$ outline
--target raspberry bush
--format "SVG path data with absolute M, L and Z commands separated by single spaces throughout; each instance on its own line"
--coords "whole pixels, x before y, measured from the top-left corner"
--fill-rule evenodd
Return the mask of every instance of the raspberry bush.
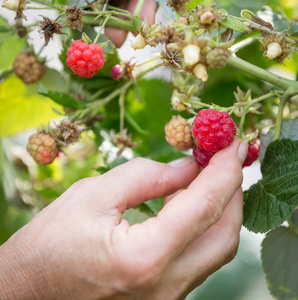
M 140 13 L 145 0 L 138 0 L 134 12 L 115 7 L 108 1 L 60 1 L 35 0 L 34 6 L 24 1 L 5 0 L 2 4 L 3 15 L 0 19 L 0 133 L 1 137 L 0 150 L 0 243 L 5 240 L 37 211 L 55 199 L 72 183 L 84 177 L 100 174 L 138 155 L 164 162 L 191 154 L 202 168 L 207 168 L 210 159 L 235 139 L 243 139 L 249 143 L 249 152 L 243 166 L 245 171 L 261 165 L 262 178 L 244 192 L 244 225 L 250 232 L 265 233 L 261 254 L 263 267 L 270 292 L 277 299 L 289 300 L 298 298 L 296 282 L 297 274 L 298 224 L 297 220 L 298 192 L 297 134 L 298 84 L 296 77 L 298 73 L 298 28 L 297 7 L 290 3 L 263 1 L 253 2 L 254 11 L 247 10 L 246 2 L 236 1 L 157 1 L 167 18 L 151 25 L 146 17 L 143 21 Z M 133 51 L 131 56 L 124 55 L 104 33 L 107 26 L 134 32 L 136 36 L 129 36 L 124 48 Z M 141 218 L 154 215 L 162 208 L 163 199 L 153 199 L 133 210 Z M 138 58 L 138 53 L 152 53 L 143 61 Z M 5 227 L 9 218 L 16 220 L 9 230 Z M 154 76 L 146 77 L 149 72 L 156 69 Z M 42 46 L 35 43 L 41 36 Z M 40 13 L 41 7 L 45 7 L 47 13 Z M 167 69 L 171 76 L 162 76 Z M 8 185 L 4 172 L 10 176 Z M 17 195 L 17 202 L 12 195 Z

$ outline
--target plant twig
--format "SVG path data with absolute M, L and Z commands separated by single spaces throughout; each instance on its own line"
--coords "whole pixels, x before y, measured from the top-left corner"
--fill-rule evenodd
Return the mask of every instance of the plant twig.
M 285 93 L 281 96 L 279 104 L 277 117 L 275 126 L 274 137 L 273 139 L 274 141 L 279 139 L 281 126 L 283 117 L 283 114 L 284 108 L 288 100 L 292 97 L 298 94 L 298 89 L 288 88 Z
M 231 66 L 241 70 L 260 79 L 277 86 L 286 90 L 290 87 L 296 88 L 298 91 L 298 82 L 284 78 L 252 64 L 241 59 L 235 56 L 231 56 L 228 60 L 228 64 Z

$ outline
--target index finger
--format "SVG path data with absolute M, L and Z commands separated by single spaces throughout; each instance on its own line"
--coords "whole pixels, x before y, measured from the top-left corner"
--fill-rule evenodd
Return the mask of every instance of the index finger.
M 168 203 L 165 206 L 160 212 L 156 218 L 150 219 L 142 224 L 146 227 L 146 231 L 150 230 L 150 235 L 154 238 L 149 241 L 153 248 L 158 246 L 161 252 L 174 255 L 178 254 L 192 242 L 198 238 L 219 220 L 225 208 L 241 185 L 243 177 L 242 174 L 242 165 L 247 153 L 247 142 L 234 141 L 231 145 L 214 155 L 210 163 L 190 185 L 187 189 L 181 192 Z

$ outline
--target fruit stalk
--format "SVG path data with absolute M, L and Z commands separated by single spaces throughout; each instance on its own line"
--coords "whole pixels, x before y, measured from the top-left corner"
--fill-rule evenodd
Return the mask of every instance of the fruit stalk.
M 102 31 L 107 23 L 111 16 L 111 14 L 108 14 L 105 19 L 101 25 L 101 27 L 100 27 L 98 32 L 93 42 L 93 44 L 96 44 L 100 36 Z

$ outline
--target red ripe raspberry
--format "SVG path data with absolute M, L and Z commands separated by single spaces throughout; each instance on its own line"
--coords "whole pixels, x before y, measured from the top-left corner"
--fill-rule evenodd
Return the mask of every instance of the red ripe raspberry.
M 205 167 L 208 165 L 210 160 L 214 154 L 215 153 L 210 151 L 200 148 L 197 144 L 193 150 L 193 156 L 194 156 L 196 161 L 198 165 L 204 168 Z
M 243 164 L 243 167 L 250 166 L 254 161 L 258 159 L 259 151 L 260 151 L 260 147 L 257 141 L 252 141 L 254 142 L 250 142 L 248 146 L 248 152 L 245 160 Z
M 67 57 L 66 63 L 72 70 L 75 74 L 85 78 L 90 78 L 102 68 L 105 62 L 103 51 L 101 47 L 97 44 L 91 44 L 85 43 L 80 40 L 75 40 L 72 44 L 67 53 L 68 59 Z
M 52 163 L 57 156 L 59 151 L 57 143 L 55 139 L 48 134 L 44 132 L 39 132 L 30 136 L 28 142 L 27 146 L 27 150 L 29 153 L 35 160 L 38 164 L 43 165 L 49 164 Z
M 221 112 L 211 109 L 202 109 L 198 114 L 194 121 L 193 128 L 193 134 L 199 147 L 209 151 L 216 152 L 232 143 L 236 134 L 236 129 L 234 121 L 230 118 L 229 114 L 225 112 Z

